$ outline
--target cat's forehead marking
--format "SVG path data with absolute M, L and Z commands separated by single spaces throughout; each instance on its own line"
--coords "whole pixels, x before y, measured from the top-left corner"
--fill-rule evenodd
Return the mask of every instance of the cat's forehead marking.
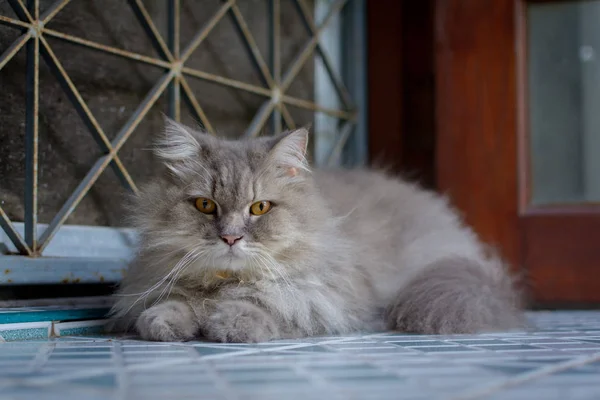
M 215 160 L 214 164 L 215 174 L 213 178 L 213 196 L 222 206 L 230 209 L 234 209 L 246 206 L 248 202 L 252 200 L 253 196 L 253 183 L 254 179 L 247 157 L 242 152 L 222 152 L 220 158 Z

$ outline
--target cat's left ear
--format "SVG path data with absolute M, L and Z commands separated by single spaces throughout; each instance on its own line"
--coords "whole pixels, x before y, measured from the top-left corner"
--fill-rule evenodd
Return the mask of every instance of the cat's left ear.
M 287 175 L 294 177 L 301 171 L 310 171 L 306 157 L 309 133 L 306 128 L 301 128 L 296 130 L 284 133 L 274 139 L 275 143 L 270 153 L 271 159 L 277 166 L 285 169 Z

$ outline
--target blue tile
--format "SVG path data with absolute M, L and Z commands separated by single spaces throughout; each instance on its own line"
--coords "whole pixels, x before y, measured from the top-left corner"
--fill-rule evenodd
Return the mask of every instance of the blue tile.
M 0 309 L 0 324 L 19 323 L 47 321 L 70 321 L 90 319 L 100 319 L 105 317 L 109 309 L 105 308 L 89 308 L 79 309 L 75 308 L 57 309 L 54 307 L 41 307 L 34 309 L 16 309 L 4 310 Z
M 512 351 L 535 350 L 543 350 L 545 348 L 528 345 L 509 344 L 507 345 L 488 345 L 476 346 L 479 348 L 487 350 L 502 351 Z
M 226 348 L 208 347 L 195 345 L 194 348 L 199 355 L 204 356 L 229 353 L 243 351 L 237 348 L 231 349 Z
M 106 375 L 101 375 L 83 378 L 79 378 L 68 381 L 68 382 L 73 383 L 80 385 L 99 387 L 106 388 L 115 388 L 117 385 L 117 379 L 115 374 L 104 374 Z
M 482 340 L 474 339 L 455 339 L 457 340 L 448 341 L 450 342 L 457 343 L 463 345 L 476 345 L 474 346 L 483 345 L 500 345 L 511 344 L 511 343 L 503 340 L 493 339 L 480 339 Z
M 413 340 L 411 341 L 386 341 L 387 343 L 391 343 L 400 346 L 404 347 L 419 346 L 448 346 L 447 342 L 440 341 L 426 340 L 419 341 Z
M 7 341 L 18 341 L 36 339 L 41 339 L 48 338 L 48 328 L 35 328 L 23 329 L 5 330 L 1 330 L 1 324 L 0 327 L 0 337 Z
M 479 350 L 471 348 L 460 346 L 434 346 L 430 347 L 426 346 L 419 347 L 412 347 L 413 350 L 417 350 L 422 352 L 431 353 L 453 352 L 460 353 L 472 352 L 476 352 Z

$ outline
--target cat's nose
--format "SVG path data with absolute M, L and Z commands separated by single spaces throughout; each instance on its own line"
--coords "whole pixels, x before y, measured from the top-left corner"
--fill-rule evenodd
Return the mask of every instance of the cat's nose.
M 237 241 L 241 240 L 243 236 L 226 235 L 223 235 L 222 234 L 221 239 L 230 246 L 233 246 Z

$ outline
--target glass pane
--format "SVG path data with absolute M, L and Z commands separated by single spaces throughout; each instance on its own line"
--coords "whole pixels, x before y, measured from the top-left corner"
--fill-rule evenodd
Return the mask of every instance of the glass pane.
M 528 8 L 528 74 L 532 192 L 532 203 L 537 204 L 600 202 L 600 0 L 542 4 L 530 4 Z

